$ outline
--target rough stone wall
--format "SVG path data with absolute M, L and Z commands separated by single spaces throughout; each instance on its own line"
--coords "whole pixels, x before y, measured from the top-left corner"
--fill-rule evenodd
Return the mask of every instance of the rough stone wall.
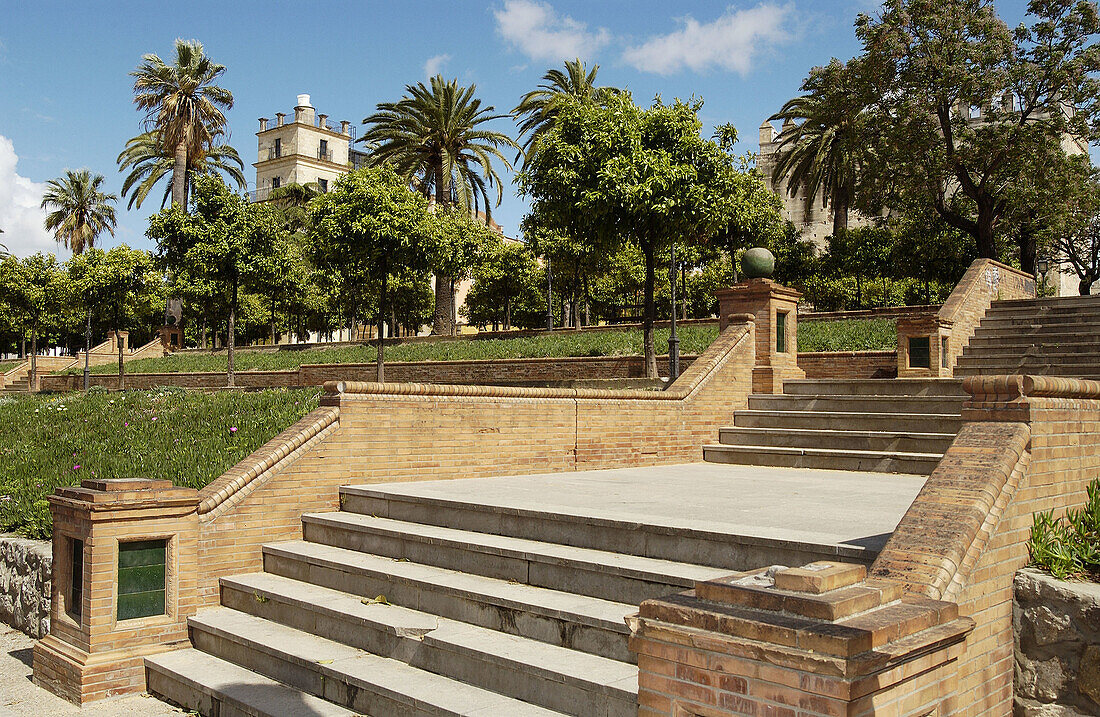
M 216 603 L 218 576 L 261 569 L 261 545 L 274 541 L 300 538 L 302 512 L 333 510 L 339 507 L 338 487 L 348 484 L 532 474 L 701 460 L 701 444 L 714 439 L 720 426 L 729 421 L 734 411 L 747 405 L 754 356 L 752 324 L 730 327 L 666 392 L 369 384 L 326 395 L 320 411 L 338 409 L 340 421 L 292 451 L 271 442 L 260 451 L 283 455 L 279 470 L 268 471 L 235 489 L 218 481 L 203 491 L 204 498 L 223 490 L 231 493 L 217 509 L 199 517 L 200 604 Z M 283 442 L 315 420 L 315 415 L 287 432 Z
M 1073 716 L 1079 714 L 1100 715 L 1100 584 L 1064 582 L 1036 570 L 1024 569 L 1015 576 L 1013 622 L 1015 637 L 1015 659 L 1016 683 L 1015 714 L 1021 717 Z
M 34 638 L 44 637 L 49 631 L 49 617 L 51 586 L 52 550 L 50 541 L 32 540 L 4 534 L 0 536 L 0 621 Z

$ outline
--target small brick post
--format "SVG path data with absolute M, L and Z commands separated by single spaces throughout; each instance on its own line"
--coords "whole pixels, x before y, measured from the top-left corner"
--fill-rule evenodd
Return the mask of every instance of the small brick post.
M 933 314 L 901 316 L 897 321 L 897 336 L 898 378 L 937 377 L 949 377 L 953 375 L 953 363 L 951 351 L 951 337 L 953 322 Z
M 51 622 L 51 633 L 33 646 L 33 682 L 78 705 L 115 695 L 145 690 L 144 656 L 187 645 L 187 619 L 197 607 L 197 541 L 199 492 L 174 486 L 166 480 L 123 479 L 119 480 L 86 480 L 78 487 L 59 488 L 49 499 L 54 521 Z
M 866 569 L 861 565 L 819 561 L 799 568 L 770 568 L 697 583 L 695 590 L 642 603 L 639 614 L 631 619 L 630 649 L 639 656 L 639 717 L 723 717 L 729 715 L 770 715 L 775 717 L 940 716 L 953 714 L 957 699 L 957 662 L 975 622 L 959 615 L 955 604 L 902 593 L 900 583 L 866 578 Z
M 754 278 L 715 292 L 719 302 L 720 331 L 726 328 L 730 314 L 750 314 L 755 316 L 756 334 L 756 359 L 753 371 L 753 393 L 782 393 L 784 380 L 805 378 L 805 372 L 797 366 L 797 305 L 802 293 L 765 278 Z
M 166 324 L 158 331 L 163 349 L 167 352 L 176 351 L 183 348 L 183 332 L 179 325 L 172 324 Z
M 129 350 L 128 338 L 129 332 L 127 331 L 116 331 L 112 330 L 108 332 L 108 339 L 111 343 L 112 351 L 117 352 L 119 347 L 117 342 L 121 342 L 123 351 Z

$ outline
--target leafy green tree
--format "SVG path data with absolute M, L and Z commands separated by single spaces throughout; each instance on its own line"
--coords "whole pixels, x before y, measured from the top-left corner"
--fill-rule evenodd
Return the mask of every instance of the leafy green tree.
M 855 198 L 864 168 L 870 159 L 865 101 L 860 95 L 867 91 L 856 75 L 856 70 L 834 59 L 827 66 L 814 68 L 803 82 L 801 89 L 805 94 L 787 101 L 768 121 L 783 120 L 783 128 L 773 173 L 773 180 L 786 179 L 786 190 L 792 197 L 805 188 L 808 203 L 813 202 L 820 191 L 824 204 L 832 206 L 834 236 L 847 229 L 850 208 Z
M 630 243 L 639 247 L 645 260 L 644 317 L 644 340 L 647 376 L 656 378 L 657 370 L 653 326 L 655 314 L 654 295 L 658 257 L 670 241 L 699 242 L 713 236 L 728 223 L 736 170 L 731 157 L 715 142 L 700 137 L 699 102 L 664 104 L 658 100 L 649 110 L 641 110 L 626 92 L 608 97 L 598 105 L 565 98 L 555 123 L 530 149 L 526 168 L 517 176 L 522 192 L 533 199 L 533 207 L 559 219 L 559 228 L 579 227 L 608 244 Z
M 161 297 L 162 276 L 156 270 L 152 257 L 147 251 L 132 249 L 123 244 L 106 251 L 96 249 L 74 257 L 66 267 L 74 301 L 85 308 L 89 316 L 96 310 L 111 317 L 111 324 L 116 332 L 137 319 L 147 317 L 149 304 Z M 122 343 L 117 341 L 118 355 L 119 387 L 124 387 L 124 357 Z
M 140 208 L 152 189 L 165 178 L 172 174 L 175 162 L 174 149 L 167 148 L 159 142 L 156 132 L 149 131 L 132 138 L 117 158 L 120 172 L 130 170 L 124 180 L 121 192 L 124 198 L 129 194 L 128 209 Z M 211 131 L 211 143 L 202 154 L 189 155 L 187 171 L 188 192 L 192 189 L 192 175 L 216 172 L 226 176 L 242 189 L 246 187 L 247 181 L 243 172 L 244 164 L 236 150 L 230 145 L 223 143 L 214 144 L 215 140 L 225 132 L 221 129 Z M 165 188 L 161 204 L 162 209 L 166 206 L 173 189 L 170 181 Z
M 40 252 L 23 259 L 9 257 L 0 264 L 0 290 L 4 303 L 21 315 L 31 336 L 30 371 L 32 376 L 37 376 L 37 365 L 38 341 L 44 329 L 57 322 L 60 314 L 69 297 L 69 289 L 66 278 L 53 254 L 44 254 Z
M 431 212 L 426 222 L 431 234 L 428 257 L 430 270 L 437 276 L 447 276 L 452 284 L 446 289 L 453 295 L 455 291 L 455 283 L 469 278 L 475 268 L 481 264 L 502 242 L 501 236 L 482 223 L 475 220 L 466 210 L 455 207 L 443 207 Z M 454 315 L 448 318 L 452 336 L 455 332 Z M 454 311 L 454 301 L 450 303 Z
M 590 71 L 579 58 L 564 63 L 564 70 L 552 69 L 542 76 L 543 82 L 535 89 L 525 94 L 512 112 L 519 126 L 520 136 L 527 135 L 522 144 L 524 150 L 530 148 L 536 140 L 552 126 L 560 110 L 562 99 L 567 96 L 585 101 L 597 101 L 608 94 L 619 92 L 616 88 L 596 86 L 596 81 L 599 65 L 594 65 Z
M 198 163 L 213 145 L 216 135 L 227 126 L 223 111 L 233 108 L 233 97 L 231 92 L 215 84 L 226 68 L 207 57 L 200 41 L 176 39 L 175 44 L 175 59 L 169 64 L 153 53 L 144 55 L 141 63 L 131 75 L 134 79 L 134 102 L 145 114 L 145 122 L 163 151 L 173 157 L 171 193 L 173 203 L 179 204 L 186 214 L 188 203 L 188 169 L 194 163 Z
M 310 219 L 315 246 L 320 254 L 320 266 L 340 272 L 351 272 L 353 276 L 368 276 L 379 283 L 377 365 L 379 382 L 384 382 L 384 321 L 387 314 L 388 281 L 391 275 L 424 268 L 431 230 L 428 224 L 427 200 L 410 189 L 407 181 L 396 173 L 390 164 L 356 170 L 338 180 L 334 189 L 310 204 Z
M 1100 49 L 1094 41 L 1100 22 L 1095 3 L 1076 0 L 1031 0 L 1027 8 L 1031 23 L 1011 30 L 996 14 L 992 0 L 886 0 L 878 17 L 860 15 L 855 27 L 864 49 L 859 60 L 875 100 L 870 112 L 876 129 L 876 201 L 888 207 L 928 206 L 951 226 L 974 237 L 980 257 L 1000 258 L 996 230 L 1010 209 L 1011 186 L 1030 172 L 1030 160 L 1037 147 L 1068 134 L 1085 140 L 1095 136 L 1100 108 Z M 1034 254 L 1026 251 L 1020 266 L 1030 273 L 1034 268 Z
M 147 235 L 157 242 L 160 258 L 170 270 L 184 268 L 218 287 L 228 306 L 227 346 L 228 350 L 227 385 L 234 386 L 235 334 L 237 313 L 240 305 L 241 290 L 251 288 L 264 277 L 263 268 L 277 241 L 279 222 L 276 209 L 266 204 L 251 204 L 243 196 L 232 193 L 219 176 L 205 175 L 194 178 L 195 190 L 192 203 L 193 216 L 186 214 L 181 206 L 175 204 L 151 217 Z
M 508 116 L 494 113 L 493 106 L 483 107 L 480 99 L 475 98 L 476 86 L 461 87 L 456 80 L 446 81 L 438 74 L 426 84 L 406 85 L 406 96 L 396 102 L 378 103 L 376 112 L 362 120 L 367 129 L 360 141 L 372 147 L 371 156 L 376 163 L 391 162 L 398 175 L 415 184 L 426 197 L 433 197 L 436 204 L 443 206 L 456 204 L 474 215 L 483 209 L 487 222 L 492 218 L 488 190 L 496 186 L 496 206 L 502 200 L 503 186 L 493 164 L 494 158 L 510 170 L 511 166 L 502 152 L 505 148 L 520 149 L 508 135 L 486 128 L 486 123 Z M 433 334 L 453 334 L 454 297 L 452 276 L 436 274 L 436 303 Z
M 319 184 L 315 182 L 303 184 L 293 182 L 273 189 L 270 194 L 271 201 L 279 208 L 283 215 L 286 227 L 292 231 L 308 232 L 308 223 L 309 217 L 308 206 L 311 201 L 322 194 Z
M 526 246 L 518 243 L 500 243 L 486 256 L 473 273 L 474 282 L 466 302 L 466 313 L 472 323 L 491 323 L 495 326 L 500 322 L 505 330 L 513 328 L 513 306 L 518 305 L 529 305 L 538 300 L 539 288 L 538 264 L 534 256 Z

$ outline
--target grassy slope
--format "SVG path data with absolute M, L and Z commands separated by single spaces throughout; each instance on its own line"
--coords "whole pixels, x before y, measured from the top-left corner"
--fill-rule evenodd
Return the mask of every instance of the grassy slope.
M 473 360 L 544 357 L 638 355 L 642 354 L 642 334 L 640 330 L 623 331 L 574 332 L 564 331 L 533 337 L 485 340 L 467 340 L 407 343 L 385 348 L 386 361 Z M 292 351 L 240 351 L 236 357 L 236 370 L 292 370 L 303 364 L 368 363 L 376 360 L 375 346 L 356 346 Z M 224 352 L 215 353 L 178 353 L 165 358 L 138 360 L 126 365 L 127 372 L 140 373 L 208 371 L 226 371 L 226 357 Z M 717 337 L 717 325 L 684 327 L 678 330 L 681 352 L 685 354 L 701 353 Z M 668 330 L 657 330 L 656 345 L 659 355 L 667 352 Z M 92 367 L 94 373 L 116 373 L 117 366 Z
M 897 343 L 896 321 L 892 319 L 860 319 L 852 320 L 800 322 L 798 326 L 798 349 L 802 352 L 883 350 L 895 350 Z
M 150 391 L 30 396 L 0 400 L 0 530 L 15 530 L 29 537 L 48 538 L 52 529 L 46 498 L 58 486 L 76 484 L 83 478 L 146 477 L 168 479 L 179 485 L 201 488 L 317 406 L 319 393 L 313 390 L 203 393 L 169 389 Z
M 15 360 L 0 360 L 0 374 L 6 373 L 8 371 L 25 362 L 21 359 L 17 359 Z

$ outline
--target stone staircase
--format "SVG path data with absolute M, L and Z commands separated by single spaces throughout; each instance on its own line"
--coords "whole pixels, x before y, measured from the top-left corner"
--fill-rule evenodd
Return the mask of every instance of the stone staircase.
M 886 380 L 809 379 L 784 382 L 784 394 L 749 396 L 748 409 L 735 412 L 733 425 L 721 429 L 718 444 L 704 446 L 705 461 L 754 465 L 920 474 L 931 474 L 961 426 L 961 408 L 966 398 L 959 379 L 900 379 Z
M 627 645 L 629 631 L 625 620 L 643 600 L 691 588 L 695 581 L 731 574 L 739 561 L 763 559 L 731 549 L 737 536 L 621 519 L 584 517 L 569 513 L 485 505 L 483 499 L 450 500 L 375 485 L 341 488 L 341 512 L 303 515 L 303 540 L 264 546 L 264 572 L 224 578 L 221 582 L 221 607 L 203 610 L 189 621 L 192 647 L 146 658 L 148 691 L 209 717 L 311 715 L 574 715 L 612 717 L 637 715 L 637 669 Z
M 29 392 L 29 377 L 27 374 L 23 374 L 20 378 L 14 380 L 9 383 L 5 382 L 2 392 L 5 393 L 25 393 Z
M 954 372 L 956 376 L 1013 374 L 1022 373 L 1100 379 L 1100 296 L 1065 297 L 993 302 L 957 362 Z

